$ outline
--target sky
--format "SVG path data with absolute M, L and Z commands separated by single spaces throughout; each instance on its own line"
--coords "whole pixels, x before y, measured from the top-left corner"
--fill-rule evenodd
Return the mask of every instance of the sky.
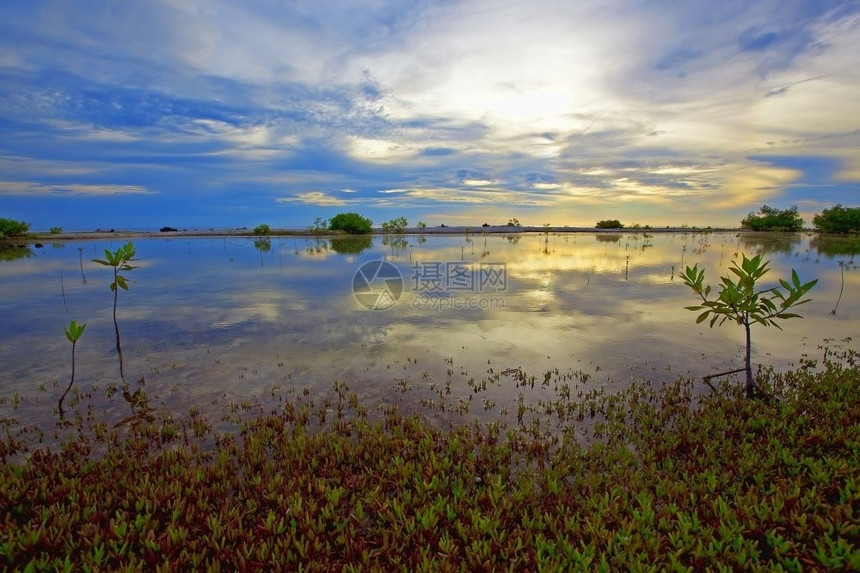
M 127 1 L 3 0 L 0 9 L 0 217 L 30 222 L 32 230 L 156 229 L 165 226 L 193 229 L 247 227 L 304 228 L 340 212 L 360 212 L 378 224 L 398 216 L 432 225 L 506 224 L 512 217 L 527 225 L 592 226 L 603 218 L 644 225 L 738 226 L 741 218 L 765 204 L 782 209 L 796 205 L 809 225 L 814 214 L 834 204 L 860 206 L 860 3 L 853 1 L 783 0 L 738 1 L 598 0 L 459 1 L 439 0 L 309 0 L 275 1 L 171 0 Z

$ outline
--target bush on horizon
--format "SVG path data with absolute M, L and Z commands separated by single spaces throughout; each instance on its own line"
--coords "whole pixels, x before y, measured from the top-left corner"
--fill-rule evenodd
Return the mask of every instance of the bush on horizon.
M 841 233 L 860 232 L 860 207 L 846 207 L 838 204 L 830 208 L 824 209 L 820 214 L 816 214 L 813 220 L 813 224 L 816 229 L 822 232 L 829 233 Z
M 799 216 L 797 207 L 793 206 L 788 209 L 780 210 L 764 204 L 757 213 L 751 212 L 741 221 L 742 227 L 756 231 L 773 231 L 794 232 L 803 230 L 804 226 L 804 220 Z
M 372 232 L 372 220 L 354 212 L 349 212 L 345 213 L 340 213 L 336 215 L 329 220 L 329 229 L 335 231 L 340 230 L 352 234 L 364 234 Z
M 25 235 L 28 233 L 30 224 L 23 221 L 11 220 L 13 219 L 0 218 L 0 239 L 10 238 Z
M 596 228 L 603 229 L 621 229 L 625 227 L 618 219 L 614 219 L 612 220 L 601 220 L 596 223 Z

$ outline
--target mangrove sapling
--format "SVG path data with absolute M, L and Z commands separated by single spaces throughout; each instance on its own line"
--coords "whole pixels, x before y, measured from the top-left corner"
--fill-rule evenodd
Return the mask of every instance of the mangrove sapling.
M 116 342 L 116 347 L 119 359 L 120 373 L 123 384 L 128 387 L 124 376 L 123 357 L 122 353 L 120 331 L 118 326 L 117 317 L 118 289 L 128 290 L 128 283 L 126 278 L 120 272 L 130 271 L 138 267 L 130 265 L 130 262 L 135 260 L 136 251 L 132 242 L 128 242 L 114 252 L 104 249 L 105 259 L 91 259 L 95 262 L 102 265 L 112 267 L 114 277 L 114 281 L 110 284 L 110 289 L 114 293 L 113 308 L 113 320 L 115 328 Z
M 64 399 L 72 387 L 75 379 L 75 355 L 76 345 L 82 336 L 87 324 L 79 324 L 72 319 L 68 327 L 63 327 L 66 337 L 72 345 L 72 365 L 70 383 L 59 399 L 58 404 L 58 409 L 61 422 L 64 418 L 64 414 L 63 403 Z
M 696 265 L 687 268 L 681 275 L 682 280 L 702 299 L 702 305 L 684 307 L 692 311 L 702 311 L 696 322 L 701 323 L 710 317 L 710 328 L 718 322 L 721 326 L 728 318 L 744 326 L 746 338 L 744 368 L 720 374 L 745 371 L 745 388 L 747 396 L 751 398 L 756 396 L 757 390 L 752 374 L 751 361 L 751 327 L 754 323 L 781 328 L 775 319 L 803 318 L 799 315 L 787 312 L 791 308 L 805 303 L 811 300 L 801 298 L 815 286 L 817 279 L 802 284 L 796 271 L 792 269 L 791 283 L 780 278 L 778 287 L 756 290 L 757 283 L 769 270 L 769 261 L 762 261 L 762 254 L 750 258 L 743 254 L 741 266 L 734 260 L 729 270 L 737 276 L 737 282 L 726 276 L 721 277 L 722 285 L 717 298 L 709 299 L 712 287 L 704 284 L 705 271 Z

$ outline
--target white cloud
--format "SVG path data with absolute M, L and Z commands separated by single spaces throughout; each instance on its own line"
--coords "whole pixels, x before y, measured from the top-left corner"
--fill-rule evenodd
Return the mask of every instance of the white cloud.
M 17 181 L 0 181 L 0 195 L 37 196 L 46 195 L 82 195 L 97 196 L 143 194 L 151 194 L 156 192 L 142 186 L 134 185 L 104 184 L 45 184 L 33 182 Z
M 29 157 L 18 156 L 0 155 L 0 171 L 7 174 L 28 174 L 37 173 L 54 177 L 59 176 L 83 176 L 104 170 L 106 166 L 88 163 L 69 161 L 56 161 L 48 159 L 40 159 Z
M 305 192 L 298 193 L 294 196 L 286 197 L 279 197 L 276 201 L 280 203 L 300 203 L 321 206 L 342 206 L 347 204 L 345 201 L 320 191 Z
M 406 144 L 391 140 L 379 139 L 371 139 L 355 137 L 351 137 L 348 141 L 348 146 L 347 150 L 350 156 L 360 160 L 387 163 L 391 163 L 405 160 L 414 156 L 419 150 L 412 145 Z

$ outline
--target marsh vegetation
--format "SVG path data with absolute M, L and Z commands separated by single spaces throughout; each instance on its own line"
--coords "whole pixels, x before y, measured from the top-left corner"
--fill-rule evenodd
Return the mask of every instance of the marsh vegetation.
M 6 430 L 0 451 L 0 499 L 3 503 L 0 563 L 18 569 L 155 568 L 258 570 L 277 568 L 403 568 L 411 570 L 631 570 L 642 569 L 856 570 L 860 564 L 860 532 L 856 518 L 860 494 L 856 479 L 860 408 L 858 356 L 834 343 L 796 371 L 761 371 L 758 381 L 774 400 L 748 400 L 737 386 L 723 382 L 716 393 L 699 394 L 695 380 L 655 386 L 644 380 L 612 394 L 582 375 L 558 373 L 539 381 L 521 370 L 507 374 L 514 388 L 541 387 L 552 397 L 517 424 L 472 422 L 438 428 L 430 404 L 410 413 L 392 404 L 365 404 L 342 382 L 320 397 L 304 393 L 279 395 L 274 406 L 251 399 L 231 406 L 224 414 L 233 431 L 218 430 L 197 411 L 110 430 L 83 400 L 78 403 L 76 422 L 57 448 L 39 448 L 22 460 L 23 445 Z

